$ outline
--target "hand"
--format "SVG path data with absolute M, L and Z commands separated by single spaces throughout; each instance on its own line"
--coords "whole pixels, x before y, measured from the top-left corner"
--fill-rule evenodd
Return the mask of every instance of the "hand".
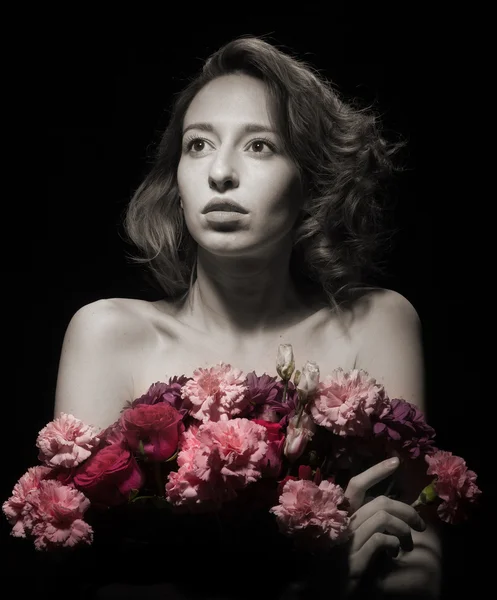
M 413 549 L 412 530 L 424 531 L 427 527 L 414 508 L 405 503 L 381 496 L 365 502 L 367 490 L 394 473 L 400 463 L 388 459 L 351 478 L 345 492 L 350 504 L 351 519 L 350 524 L 352 535 L 349 545 L 349 591 L 353 591 L 376 557 L 386 553 L 394 558 L 401 549 L 408 552 Z

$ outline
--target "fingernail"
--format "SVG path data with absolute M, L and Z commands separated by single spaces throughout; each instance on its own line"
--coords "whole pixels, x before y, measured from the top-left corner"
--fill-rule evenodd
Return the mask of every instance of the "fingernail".
M 387 460 L 386 463 L 388 467 L 393 467 L 398 465 L 399 464 L 399 460 L 398 457 L 394 457 Z
M 425 531 L 427 526 L 426 525 L 425 521 L 421 518 L 419 516 L 418 522 L 419 526 L 419 530 L 421 531 Z

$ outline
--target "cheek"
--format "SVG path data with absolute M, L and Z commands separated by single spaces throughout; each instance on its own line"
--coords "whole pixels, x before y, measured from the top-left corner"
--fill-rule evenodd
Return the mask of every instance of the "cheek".
M 277 214 L 286 219 L 294 220 L 300 211 L 303 201 L 300 183 L 297 177 L 286 177 L 277 178 L 277 176 L 269 182 L 266 187 L 266 197 L 269 201 L 267 205 L 270 213 Z
M 184 189 L 187 189 L 198 185 L 198 180 L 201 175 L 199 172 L 201 166 L 198 162 L 180 158 L 176 172 L 178 186 Z
M 181 193 L 185 190 L 189 177 L 187 170 L 181 160 L 177 169 L 176 175 L 178 187 L 181 195 Z

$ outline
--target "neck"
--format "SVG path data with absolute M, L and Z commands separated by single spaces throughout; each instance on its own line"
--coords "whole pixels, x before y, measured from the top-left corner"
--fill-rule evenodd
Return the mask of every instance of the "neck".
M 199 248 L 197 260 L 197 278 L 184 304 L 196 326 L 207 332 L 230 337 L 242 335 L 246 338 L 262 338 L 280 328 L 288 326 L 293 317 L 302 313 L 306 304 L 293 283 L 289 271 L 290 251 L 282 252 L 276 256 L 270 256 L 263 259 L 231 258 L 220 257 L 205 253 Z

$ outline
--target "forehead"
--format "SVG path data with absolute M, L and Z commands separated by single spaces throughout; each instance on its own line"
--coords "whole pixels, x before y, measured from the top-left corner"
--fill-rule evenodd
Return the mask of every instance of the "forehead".
M 270 105 L 266 87 L 262 81 L 244 74 L 232 74 L 217 78 L 204 86 L 193 99 L 185 115 L 184 122 L 185 127 L 192 123 L 200 121 L 216 123 L 217 122 L 256 122 L 262 124 L 270 125 Z

